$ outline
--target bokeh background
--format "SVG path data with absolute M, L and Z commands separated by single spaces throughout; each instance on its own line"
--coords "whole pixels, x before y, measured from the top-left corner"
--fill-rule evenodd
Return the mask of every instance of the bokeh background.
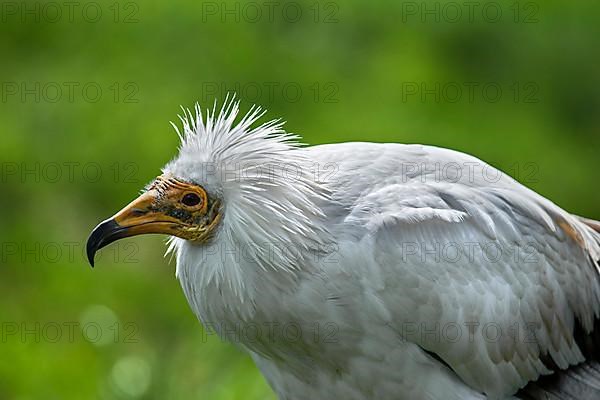
M 3 0 L 0 7 L 0 399 L 275 399 L 264 380 L 244 353 L 204 332 L 188 307 L 174 275 L 174 263 L 164 258 L 164 237 L 143 237 L 122 241 L 100 252 L 95 270 L 89 269 L 83 253 L 85 239 L 93 226 L 131 200 L 176 152 L 177 138 L 168 122 L 176 119 L 180 105 L 191 106 L 197 101 L 206 107 L 236 91 L 245 109 L 255 102 L 269 109 L 268 117 L 284 117 L 288 130 L 301 134 L 309 145 L 352 140 L 433 144 L 462 150 L 486 160 L 572 212 L 600 220 L 600 23 L 600 4 L 589 1 L 502 1 L 496 2 L 378 1 L 318 1 L 264 2 L 214 1 L 102 1 L 59 2 Z

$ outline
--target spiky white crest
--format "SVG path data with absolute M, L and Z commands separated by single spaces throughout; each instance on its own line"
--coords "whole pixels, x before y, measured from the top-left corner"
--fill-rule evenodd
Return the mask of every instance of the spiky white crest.
M 195 245 L 180 239 L 174 239 L 170 247 L 178 256 L 177 274 L 181 279 L 194 280 L 203 287 L 214 283 L 221 290 L 226 287 L 238 296 L 249 293 L 250 274 L 263 273 L 262 279 L 269 279 L 273 272 L 290 275 L 329 241 L 329 237 L 320 205 L 327 200 L 327 188 L 314 181 L 314 167 L 294 134 L 285 133 L 281 120 L 274 120 L 252 127 L 265 112 L 254 106 L 236 123 L 240 103 L 232 98 L 226 100 L 217 114 L 216 104 L 203 115 L 200 106 L 196 103 L 194 115 L 188 108 L 181 117 L 182 132 L 174 125 L 181 140 L 180 155 L 164 168 L 164 172 L 203 186 L 210 196 L 217 197 L 222 203 L 222 220 L 211 242 L 203 245 Z

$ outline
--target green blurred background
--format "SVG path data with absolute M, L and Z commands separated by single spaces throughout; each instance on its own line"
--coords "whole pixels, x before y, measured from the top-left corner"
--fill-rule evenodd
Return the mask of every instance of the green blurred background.
M 600 4 L 588 1 L 562 2 L 450 2 L 352 1 L 238 2 L 164 1 L 117 2 L 113 0 L 94 2 L 0 2 L 0 131 L 0 262 L 0 399 L 275 399 L 248 357 L 214 337 L 205 334 L 189 308 L 174 276 L 174 262 L 164 259 L 164 237 L 143 237 L 122 241 L 100 252 L 95 271 L 89 268 L 81 250 L 92 227 L 130 201 L 176 152 L 177 138 L 168 122 L 175 119 L 180 105 L 191 106 L 197 101 L 207 107 L 230 91 L 237 91 L 245 109 L 255 102 L 269 109 L 269 117 L 284 117 L 288 130 L 301 134 L 307 144 L 360 140 L 434 144 L 469 152 L 502 169 L 571 212 L 600 219 L 599 165 L 600 141 Z

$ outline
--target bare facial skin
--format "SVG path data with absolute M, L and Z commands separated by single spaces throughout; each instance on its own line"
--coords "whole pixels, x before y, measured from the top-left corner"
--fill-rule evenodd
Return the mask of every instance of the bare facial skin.
M 179 180 L 171 176 L 161 175 L 147 187 L 143 194 L 133 201 L 112 217 L 100 223 L 92 232 L 87 243 L 87 254 L 90 263 L 93 267 L 95 253 L 100 249 L 113 242 L 120 239 L 137 235 L 154 233 L 171 235 L 198 243 L 204 243 L 208 239 L 221 218 L 219 200 L 210 198 L 204 189 L 199 185 Z

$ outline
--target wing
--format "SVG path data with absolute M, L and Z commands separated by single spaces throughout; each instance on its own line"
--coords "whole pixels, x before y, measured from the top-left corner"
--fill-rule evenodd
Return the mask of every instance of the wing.
M 488 395 L 497 397 L 510 395 L 539 377 L 584 362 L 600 343 L 594 343 L 591 335 L 600 313 L 600 235 L 585 223 L 482 161 L 458 152 L 425 146 L 358 144 L 320 146 L 313 151 L 322 162 L 336 165 L 336 172 L 329 180 L 333 194 L 344 210 L 338 236 L 350 235 L 366 249 L 371 249 L 372 266 L 382 278 L 371 290 L 388 312 L 383 318 L 406 340 L 412 341 L 441 360 L 469 385 Z

